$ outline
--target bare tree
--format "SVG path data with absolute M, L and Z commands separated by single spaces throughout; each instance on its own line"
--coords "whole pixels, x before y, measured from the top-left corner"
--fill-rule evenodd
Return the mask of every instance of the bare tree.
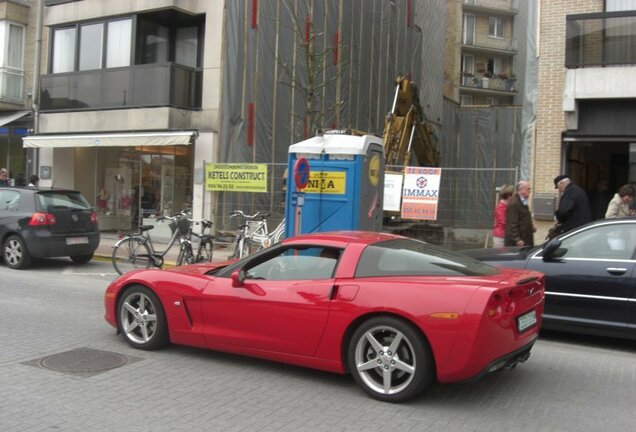
M 336 100 L 327 100 L 325 89 L 331 85 L 338 82 L 342 74 L 342 63 L 340 58 L 336 73 L 329 74 L 329 58 L 337 55 L 343 51 L 345 44 L 338 40 L 334 44 L 329 44 L 323 31 L 316 32 L 311 18 L 314 13 L 314 5 L 313 0 L 309 0 L 307 16 L 302 17 L 292 0 L 281 0 L 290 14 L 295 44 L 292 64 L 286 63 L 277 57 L 276 61 L 282 72 L 281 84 L 291 87 L 295 92 L 299 92 L 304 103 L 303 107 L 296 108 L 292 111 L 293 123 L 302 123 L 304 127 L 304 135 L 309 134 L 326 127 L 326 121 L 336 113 L 342 105 L 344 101 Z M 305 68 L 296 67 L 301 63 Z

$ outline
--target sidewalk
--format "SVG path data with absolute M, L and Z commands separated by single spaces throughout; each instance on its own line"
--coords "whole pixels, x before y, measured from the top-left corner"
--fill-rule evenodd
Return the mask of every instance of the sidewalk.
M 118 235 L 114 233 L 106 233 L 102 232 L 100 235 L 100 243 L 93 256 L 106 260 L 111 260 L 113 250 L 114 246 L 120 239 Z M 219 246 L 215 244 L 212 261 L 215 262 L 219 262 L 227 260 L 232 253 L 232 248 L 229 246 Z M 177 242 L 176 242 L 164 257 L 165 264 L 169 266 L 175 266 L 176 260 L 178 255 L 179 249 Z M 153 239 L 153 244 L 156 250 L 163 252 L 169 243 Z

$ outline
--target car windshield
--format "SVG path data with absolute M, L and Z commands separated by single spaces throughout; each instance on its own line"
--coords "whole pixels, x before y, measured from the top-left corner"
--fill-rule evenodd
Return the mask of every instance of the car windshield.
M 44 192 L 39 192 L 37 195 L 38 206 L 40 210 L 51 211 L 57 209 L 77 209 L 86 210 L 92 208 L 86 200 L 79 192 L 73 191 L 46 191 Z
M 501 272 L 496 268 L 463 254 L 455 252 L 420 241 L 409 239 L 395 239 L 372 244 L 366 247 L 361 256 L 356 271 L 356 277 L 399 276 L 485 276 L 497 274 Z

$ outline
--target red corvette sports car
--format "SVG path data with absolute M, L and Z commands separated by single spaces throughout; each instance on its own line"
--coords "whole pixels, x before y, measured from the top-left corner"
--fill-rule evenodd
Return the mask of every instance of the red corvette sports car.
M 461 254 L 405 237 L 371 232 L 336 232 L 297 236 L 239 261 L 199 264 L 164 270 L 151 269 L 128 272 L 112 283 L 105 292 L 106 319 L 134 347 L 148 350 L 174 343 L 258 357 L 340 373 L 350 373 L 361 388 L 374 398 L 394 402 L 406 400 L 420 393 L 436 380 L 445 383 L 471 379 L 525 361 L 539 333 L 544 303 L 544 276 L 540 273 L 526 270 L 498 269 Z

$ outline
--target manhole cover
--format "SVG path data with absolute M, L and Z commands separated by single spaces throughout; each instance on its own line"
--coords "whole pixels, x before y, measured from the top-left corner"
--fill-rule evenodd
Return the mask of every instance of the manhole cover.
M 80 348 L 73 350 L 51 355 L 25 363 L 27 364 L 53 370 L 76 375 L 87 376 L 92 376 L 99 373 L 122 366 L 129 363 L 141 359 L 129 357 L 116 353 L 88 348 Z

